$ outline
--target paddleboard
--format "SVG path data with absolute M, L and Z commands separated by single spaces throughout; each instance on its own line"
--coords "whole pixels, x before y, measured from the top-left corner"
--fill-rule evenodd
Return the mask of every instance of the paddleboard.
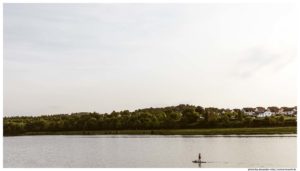
M 193 160 L 195 161 L 191 161 L 194 163 L 207 163 L 205 161 Z

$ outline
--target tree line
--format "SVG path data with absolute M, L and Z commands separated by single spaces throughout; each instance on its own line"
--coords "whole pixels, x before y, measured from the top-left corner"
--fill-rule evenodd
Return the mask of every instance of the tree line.
M 220 109 L 212 107 L 204 108 L 200 106 L 188 105 L 180 105 L 176 106 L 173 106 L 161 108 L 151 108 L 139 109 L 131 112 L 127 110 L 101 114 L 94 112 L 90 113 L 86 112 L 67 114 L 32 116 L 24 116 L 4 117 L 4 135 L 19 135 L 28 132 L 41 132 L 64 131 L 82 131 L 105 130 L 135 130 L 140 129 L 144 130 L 159 129 L 176 129 L 199 128 L 214 128 L 237 127 L 260 127 L 283 126 L 297 126 L 296 119 L 286 119 L 283 115 L 261 118 L 257 118 L 245 115 L 242 110 L 238 109 L 231 110 L 227 109 Z

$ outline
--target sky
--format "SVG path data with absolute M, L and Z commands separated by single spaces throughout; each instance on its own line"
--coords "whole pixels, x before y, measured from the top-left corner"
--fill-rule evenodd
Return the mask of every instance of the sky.
M 4 4 L 4 21 L 3 25 L 4 51 L 4 91 L 4 116 L 57 114 L 77 112 L 97 112 L 101 113 L 124 110 L 132 110 L 150 107 L 162 107 L 181 104 L 199 105 L 204 107 L 235 108 L 263 106 L 295 106 L 297 102 L 297 55 L 299 22 L 296 5 L 279 3 L 273 4 L 233 4 L 215 4 Z

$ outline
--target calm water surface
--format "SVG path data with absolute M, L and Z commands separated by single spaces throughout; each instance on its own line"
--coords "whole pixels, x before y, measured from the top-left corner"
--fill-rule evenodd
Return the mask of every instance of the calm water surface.
M 4 137 L 4 167 L 112 167 L 116 168 L 121 167 L 199 167 L 212 167 L 216 168 L 229 167 L 235 167 L 252 168 L 257 167 L 296 168 L 296 135 L 248 136 L 167 136 L 145 135 L 103 135 L 81 136 L 69 135 L 67 136 L 30 136 Z M 202 159 L 208 162 L 199 166 L 191 161 L 197 159 L 199 151 L 202 153 Z

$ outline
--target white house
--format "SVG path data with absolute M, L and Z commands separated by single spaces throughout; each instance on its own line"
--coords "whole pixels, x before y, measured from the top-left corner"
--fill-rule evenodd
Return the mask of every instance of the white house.
M 270 106 L 272 107 L 268 107 L 267 110 L 271 112 L 272 112 L 273 116 L 274 115 L 279 113 L 279 108 L 275 106 Z
M 297 107 L 296 105 L 293 109 L 295 116 L 297 113 Z
M 281 107 L 283 108 L 280 108 L 279 112 L 280 114 L 289 115 L 293 115 L 295 112 L 294 108 L 285 107 Z
M 257 115 L 257 117 L 268 117 L 272 116 L 273 113 L 270 111 L 268 110 L 264 112 Z
M 247 115 L 254 115 L 255 113 L 255 109 L 254 108 L 246 107 L 248 108 L 243 108 L 242 111 Z

